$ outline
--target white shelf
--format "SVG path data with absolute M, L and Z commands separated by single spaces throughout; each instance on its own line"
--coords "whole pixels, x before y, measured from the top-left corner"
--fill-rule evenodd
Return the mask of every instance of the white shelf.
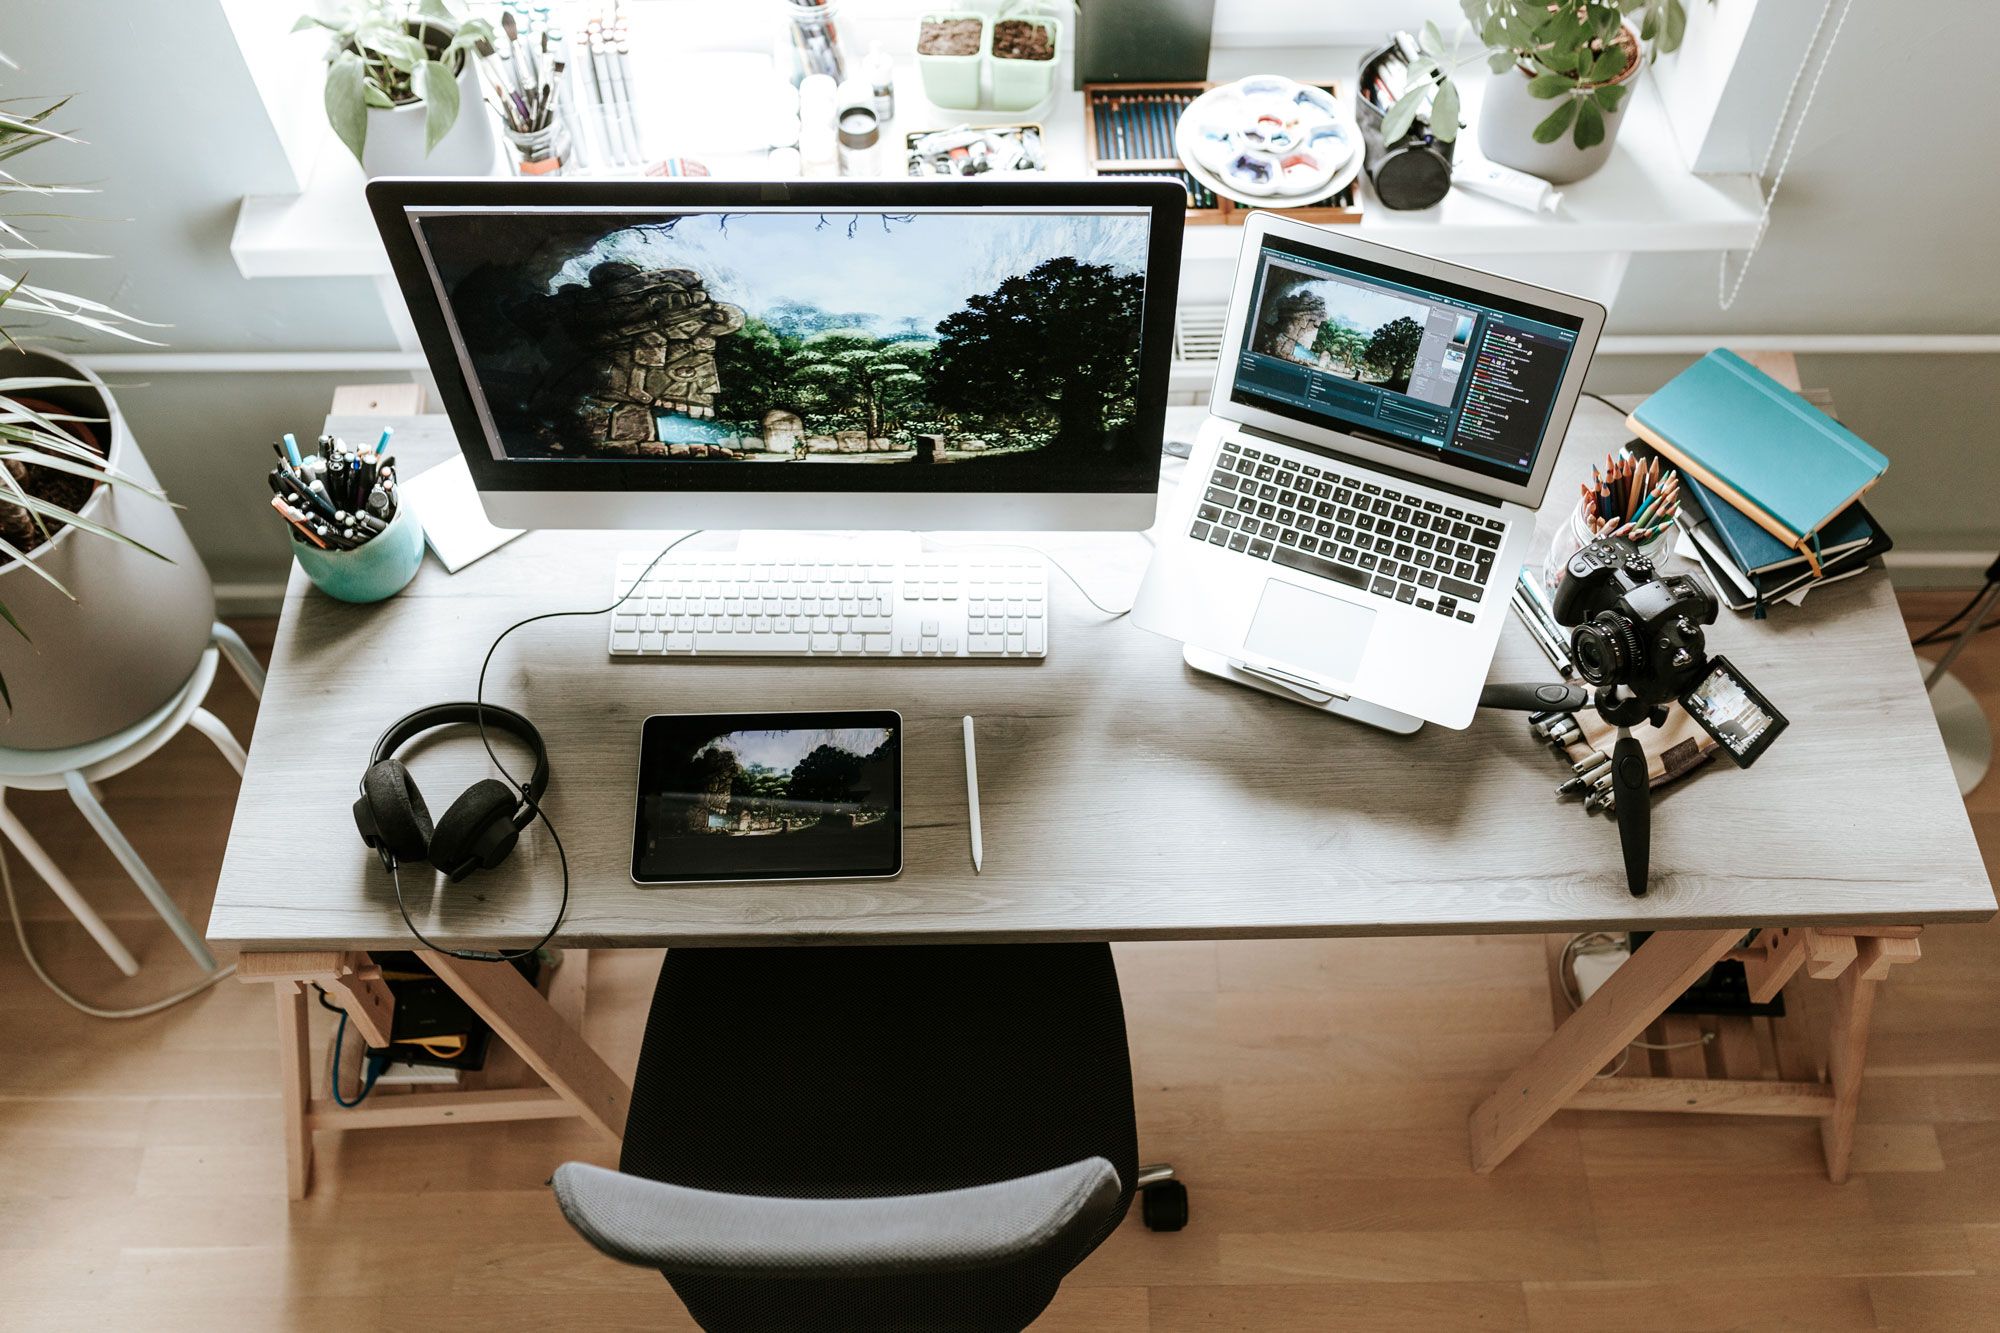
M 1440 205 L 1418 212 L 1394 212 L 1367 198 L 1357 234 L 1373 240 L 1439 256 L 1625 256 L 1646 252 L 1711 251 L 1748 247 L 1755 239 L 1760 197 L 1750 176 L 1696 176 L 1686 170 L 1657 95 L 1643 76 L 1632 96 L 1610 162 L 1592 178 L 1565 188 L 1561 211 L 1537 215 L 1455 189 Z M 360 169 L 343 147 L 331 143 L 319 154 L 305 191 L 297 196 L 254 196 L 243 199 L 231 243 L 231 253 L 245 277 L 386 277 L 389 267 L 364 200 Z M 1081 98 L 1064 84 L 1042 113 L 969 115 L 932 108 L 922 97 L 914 67 L 898 71 L 898 115 L 885 134 L 885 169 L 900 173 L 902 134 L 912 130 L 1036 118 L 1046 127 L 1051 177 L 1080 177 L 1084 169 Z M 1360 53 L 1351 49 L 1220 49 L 1212 62 L 1218 79 L 1271 71 L 1305 79 L 1358 67 Z M 1189 262 L 1228 262 L 1238 253 L 1238 227 L 1206 225 L 1189 227 L 1184 254 Z M 718 177 L 759 178 L 760 160 L 705 153 L 690 144 L 685 154 L 706 162 Z M 1476 111 L 1481 89 L 1477 77 L 1464 90 L 1469 120 Z

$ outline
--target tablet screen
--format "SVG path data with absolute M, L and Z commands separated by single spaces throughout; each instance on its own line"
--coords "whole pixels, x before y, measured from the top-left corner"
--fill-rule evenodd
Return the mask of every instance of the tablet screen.
M 641 884 L 888 877 L 901 872 L 901 718 L 897 712 L 864 711 L 654 715 L 643 723 L 631 874 Z

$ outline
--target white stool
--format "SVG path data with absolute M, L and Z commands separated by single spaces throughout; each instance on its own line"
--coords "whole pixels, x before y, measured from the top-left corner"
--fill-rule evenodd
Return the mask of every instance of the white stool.
M 237 632 L 218 622 L 212 628 L 211 642 L 180 692 L 150 716 L 107 738 L 59 750 L 29 751 L 0 748 L 0 830 L 125 975 L 136 975 L 140 964 L 93 909 L 4 802 L 6 789 L 65 791 L 189 954 L 208 972 L 218 965 L 200 934 L 189 923 L 102 805 L 95 784 L 139 764 L 189 725 L 208 737 L 241 776 L 246 754 L 223 723 L 201 706 L 214 679 L 219 656 L 226 656 L 253 695 L 261 699 L 265 673 Z

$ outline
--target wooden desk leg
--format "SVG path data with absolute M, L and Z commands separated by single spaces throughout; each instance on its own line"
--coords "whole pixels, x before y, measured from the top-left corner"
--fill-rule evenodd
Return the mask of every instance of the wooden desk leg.
M 1846 1179 L 1854 1143 L 1858 1102 L 1874 1002 L 1879 982 L 1863 975 L 1864 968 L 1852 965 L 1838 977 L 1828 1045 L 1828 1072 L 1834 1094 L 1834 1110 L 1821 1121 L 1823 1147 L 1829 1180 L 1839 1184 Z
M 310 1188 L 313 1163 L 313 1139 L 308 1114 L 311 1096 L 311 1074 L 308 1001 L 305 987 L 296 981 L 279 981 L 272 985 L 277 1007 L 281 1085 L 283 1098 L 284 1135 L 290 1199 L 303 1200 Z
M 1472 1166 L 1477 1173 L 1489 1173 L 1662 1013 L 1669 1004 L 1729 950 L 1744 933 L 1740 930 L 1656 932 L 1574 1013 L 1565 1020 L 1539 1050 L 1474 1111 L 1470 1124 Z
M 630 1087 L 510 963 L 462 961 L 440 952 L 421 950 L 417 954 L 462 997 L 537 1074 L 576 1108 L 579 1115 L 614 1140 L 622 1140 L 630 1099 Z

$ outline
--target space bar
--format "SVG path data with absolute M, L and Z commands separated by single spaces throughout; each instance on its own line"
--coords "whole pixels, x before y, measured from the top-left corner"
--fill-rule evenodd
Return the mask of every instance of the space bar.
M 1280 547 L 1273 558 L 1275 562 L 1312 574 L 1365 590 L 1369 581 L 1366 573 L 1287 547 Z

